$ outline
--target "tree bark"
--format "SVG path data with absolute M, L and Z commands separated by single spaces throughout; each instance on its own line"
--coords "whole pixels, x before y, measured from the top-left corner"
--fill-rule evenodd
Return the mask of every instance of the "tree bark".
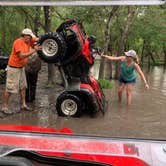
M 117 56 L 121 56 L 123 54 L 124 50 L 125 43 L 127 40 L 132 24 L 135 18 L 134 16 L 136 15 L 137 11 L 134 7 L 129 7 L 128 10 L 128 15 L 126 21 L 124 23 L 124 28 L 122 29 L 122 33 L 118 47 Z M 115 79 L 118 79 L 119 77 L 119 67 L 120 65 L 118 61 L 116 64 Z
M 164 69 L 166 69 L 166 44 L 164 47 L 163 45 L 164 57 Z
M 34 8 L 36 8 L 35 12 L 34 25 L 34 32 L 37 37 L 38 35 L 38 33 L 40 25 L 40 20 L 41 8 L 37 7 Z
M 151 62 L 150 58 L 151 59 L 149 55 L 148 56 L 148 71 L 150 71 Z
M 151 59 L 153 62 L 154 64 L 155 62 L 155 58 L 153 56 L 152 50 L 149 54 L 151 58 Z
M 113 45 L 109 42 L 111 42 L 111 32 L 112 20 L 114 16 L 115 16 L 117 11 L 119 7 L 118 6 L 114 6 L 111 11 L 109 15 L 109 18 L 106 26 L 105 33 L 105 37 L 104 42 L 105 40 L 104 44 L 105 42 L 104 47 L 104 52 L 107 53 L 108 53 L 109 48 Z M 99 72 L 99 79 L 103 79 L 104 75 L 104 68 L 105 60 L 103 57 L 101 60 Z M 110 74 L 112 77 L 112 65 L 110 61 L 110 66 L 111 74 Z
M 7 38 L 5 24 L 6 18 L 6 14 L 5 9 L 4 11 L 2 7 L 0 7 L 0 10 L 3 12 L 1 14 L 2 24 L 0 28 L 1 28 L 1 33 L 4 35 L 1 35 L 1 43 L 0 48 L 1 46 L 2 50 L 5 50 L 6 48 L 6 36 Z
M 144 40 L 143 39 L 143 43 L 141 55 L 141 63 L 143 66 L 144 62 L 144 55 L 145 45 L 146 41 Z

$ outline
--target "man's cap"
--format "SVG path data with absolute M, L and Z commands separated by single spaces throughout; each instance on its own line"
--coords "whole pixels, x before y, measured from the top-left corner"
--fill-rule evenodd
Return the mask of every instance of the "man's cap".
M 130 50 L 126 52 L 124 52 L 126 56 L 127 56 L 131 57 L 136 58 L 136 51 L 134 50 Z
M 22 35 L 30 35 L 32 37 L 36 37 L 33 33 L 31 29 L 27 28 L 26 28 L 22 30 Z

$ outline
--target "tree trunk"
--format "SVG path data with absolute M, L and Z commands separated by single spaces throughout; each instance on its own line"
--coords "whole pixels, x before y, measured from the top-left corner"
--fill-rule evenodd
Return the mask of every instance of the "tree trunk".
M 132 24 L 135 18 L 134 16 L 136 15 L 137 11 L 135 8 L 136 7 L 129 7 L 128 10 L 128 15 L 126 21 L 124 23 L 124 28 L 122 29 L 122 33 L 118 47 L 117 56 L 121 56 L 123 54 L 124 50 L 125 43 L 127 40 L 131 27 Z M 118 61 L 116 64 L 115 79 L 119 78 L 119 67 L 120 65 Z
M 166 44 L 164 47 L 163 45 L 164 57 L 164 69 L 166 69 Z
M 143 39 L 143 43 L 141 55 L 141 63 L 143 66 L 144 62 L 144 55 L 145 45 L 146 41 L 144 40 Z
M 148 54 L 148 71 L 150 71 L 151 62 L 151 58 Z
M 155 57 L 154 59 L 152 49 L 149 43 L 148 42 L 145 46 L 147 47 L 145 47 L 146 51 L 146 55 L 145 53 L 146 57 L 148 57 L 148 69 L 150 69 L 151 64 L 151 60 L 152 60 L 154 64 L 155 62 Z
M 51 15 L 50 8 L 51 7 L 47 6 L 42 7 L 44 8 L 44 12 L 45 22 L 45 32 L 49 32 L 51 29 Z M 54 64 L 48 64 L 48 84 L 50 85 L 55 84 L 55 68 Z
M 38 33 L 40 25 L 40 20 L 41 8 L 37 7 L 34 8 L 36 9 L 35 12 L 34 27 L 34 32 L 37 37 L 38 35 Z
M 152 50 L 149 54 L 153 62 L 154 64 L 155 62 L 155 58 L 153 56 Z
M 109 42 L 111 42 L 111 32 L 112 20 L 116 13 L 119 7 L 118 6 L 114 6 L 111 11 L 109 15 L 109 18 L 106 26 L 105 33 L 104 52 L 107 53 L 108 53 L 109 47 L 110 47 L 113 45 Z M 103 79 L 104 75 L 104 68 L 105 60 L 103 57 L 101 60 L 99 72 L 99 79 Z M 110 74 L 112 77 L 112 65 L 110 61 L 110 66 L 111 74 Z
M 1 12 L 2 10 L 1 17 L 2 21 L 1 19 L 2 23 L 2 24 L 0 28 L 1 28 L 1 34 L 2 32 L 1 37 L 1 43 L 0 48 L 1 46 L 2 50 L 6 50 L 6 36 L 7 38 L 6 31 L 5 23 L 6 19 L 6 11 L 2 9 L 4 8 L 0 7 Z

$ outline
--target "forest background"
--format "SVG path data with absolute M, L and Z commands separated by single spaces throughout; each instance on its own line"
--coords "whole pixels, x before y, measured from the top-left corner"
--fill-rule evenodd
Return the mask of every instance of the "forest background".
M 27 27 L 32 29 L 37 36 L 43 35 L 45 33 L 49 31 L 56 31 L 56 29 L 61 23 L 67 19 L 75 19 L 81 21 L 84 26 L 87 35 L 95 35 L 97 38 L 97 43 L 96 45 L 104 50 L 105 54 L 114 54 L 115 56 L 119 56 L 123 54 L 123 52 L 132 49 L 136 50 L 138 54 L 140 60 L 140 64 L 151 65 L 163 65 L 166 69 L 166 5 L 160 6 L 85 6 L 87 7 L 79 6 L 71 6 L 67 7 L 53 6 L 44 6 L 38 7 L 14 6 L 10 6 L 0 7 L 0 46 L 4 52 L 9 56 L 11 51 L 13 41 L 19 36 L 23 28 Z M 53 65 L 48 65 L 48 82 L 53 82 L 53 76 L 54 74 Z M 103 77 L 105 59 L 102 59 L 99 74 L 99 78 Z M 118 75 L 118 63 L 116 66 L 115 79 Z M 110 72 L 112 69 L 112 64 L 110 64 Z

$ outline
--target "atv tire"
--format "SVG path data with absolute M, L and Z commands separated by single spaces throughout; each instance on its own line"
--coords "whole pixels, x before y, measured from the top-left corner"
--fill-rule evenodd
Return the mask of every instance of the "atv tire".
M 63 116 L 65 117 L 69 116 L 74 117 L 80 117 L 82 113 L 82 103 L 80 98 L 79 97 L 72 94 L 61 94 L 58 98 L 57 100 L 56 107 L 57 112 L 59 116 Z
M 46 35 L 41 36 L 38 42 L 40 46 L 41 44 L 42 48 L 43 49 L 38 51 L 39 57 L 43 60 L 48 63 L 57 63 L 62 58 L 65 54 L 66 48 L 66 44 L 62 36 L 59 34 L 55 32 L 49 32 L 45 34 Z

